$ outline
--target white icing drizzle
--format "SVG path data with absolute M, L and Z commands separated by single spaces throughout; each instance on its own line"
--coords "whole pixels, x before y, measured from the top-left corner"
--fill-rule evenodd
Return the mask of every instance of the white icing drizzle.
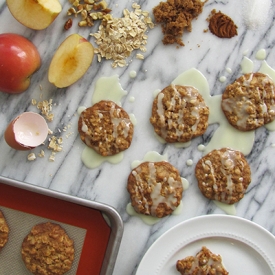
M 136 190 L 135 188 L 136 196 L 138 197 L 142 196 L 143 200 L 142 203 L 145 207 L 146 211 L 146 214 L 151 214 L 152 216 L 156 216 L 156 209 L 160 203 L 164 203 L 173 210 L 176 208 L 176 204 L 177 200 L 173 194 L 174 189 L 173 185 L 181 187 L 182 182 L 178 182 L 172 177 L 164 178 L 164 183 L 166 182 L 170 185 L 166 190 L 162 190 L 163 183 L 157 182 L 156 178 L 157 172 L 154 162 L 148 162 L 149 173 L 149 177 L 147 182 L 150 195 L 152 203 L 150 208 L 149 203 L 146 198 L 143 186 L 143 182 L 139 174 L 141 172 L 139 167 L 136 168 L 137 171 L 132 171 L 132 175 L 135 177 L 136 183 Z M 163 196 L 162 193 L 162 192 L 166 193 Z M 142 202 L 137 201 L 138 204 Z
M 186 86 L 186 96 L 182 97 L 182 96 L 179 92 L 174 84 L 170 84 L 174 91 L 174 95 L 170 98 L 171 103 L 169 107 L 169 111 L 175 111 L 176 104 L 180 106 L 180 108 L 177 112 L 178 116 L 176 122 L 177 125 L 176 130 L 176 135 L 179 137 L 183 135 L 184 131 L 184 110 L 188 102 L 193 104 L 191 115 L 196 119 L 194 123 L 191 128 L 193 132 L 195 132 L 199 123 L 200 119 L 199 113 L 200 109 L 205 107 L 204 102 L 199 102 L 193 87 L 189 86 Z M 160 119 L 160 121 L 163 126 L 161 129 L 162 135 L 164 138 L 167 136 L 167 132 L 166 128 L 168 125 L 168 129 L 172 129 L 175 122 L 173 118 L 168 119 L 166 126 L 165 123 L 165 116 L 163 102 L 164 94 L 160 92 L 157 96 L 157 113 Z

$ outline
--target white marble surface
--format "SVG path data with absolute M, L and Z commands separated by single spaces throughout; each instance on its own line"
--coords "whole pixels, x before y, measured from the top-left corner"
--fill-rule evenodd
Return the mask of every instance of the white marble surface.
M 116 208 L 124 221 L 124 233 L 114 272 L 114 275 L 125 275 L 134 274 L 142 257 L 155 240 L 173 226 L 192 217 L 224 212 L 213 203 L 202 196 L 198 188 L 194 175 L 195 164 L 203 154 L 196 148 L 200 144 L 208 144 L 216 129 L 216 125 L 211 125 L 203 136 L 193 140 L 190 147 L 178 149 L 170 145 L 161 144 L 154 136 L 152 127 L 149 122 L 153 93 L 157 89 L 161 89 L 168 85 L 181 73 L 194 67 L 204 74 L 208 81 L 212 96 L 221 94 L 226 85 L 242 74 L 240 65 L 245 53 L 254 63 L 254 72 L 259 69 L 262 61 L 256 59 L 256 53 L 263 48 L 267 51 L 266 62 L 275 69 L 275 27 L 273 22 L 275 18 L 275 9 L 270 9 L 270 14 L 261 14 L 267 18 L 267 23 L 257 30 L 251 30 L 244 24 L 242 9 L 238 0 L 228 0 L 208 1 L 202 14 L 193 23 L 193 31 L 182 37 L 187 46 L 178 48 L 174 45 L 164 46 L 161 41 L 162 35 L 160 25 L 149 32 L 147 50 L 144 61 L 134 59 L 126 68 L 112 69 L 108 60 L 98 64 L 96 58 L 86 74 L 82 79 L 67 89 L 57 89 L 47 81 L 47 72 L 51 58 L 59 44 L 71 33 L 76 32 L 93 41 L 89 34 L 97 29 L 79 28 L 75 25 L 68 32 L 62 31 L 69 5 L 67 0 L 62 0 L 63 11 L 51 26 L 42 31 L 34 31 L 23 26 L 12 17 L 3 0 L 0 0 L 0 33 L 14 32 L 29 38 L 37 46 L 42 58 L 42 65 L 38 72 L 33 75 L 31 87 L 24 93 L 19 95 L 11 95 L 0 93 L 0 172 L 3 176 L 67 193 L 83 198 L 106 203 Z M 102 76 L 108 77 L 119 74 L 121 86 L 129 93 L 123 99 L 122 105 L 129 113 L 133 113 L 137 120 L 132 146 L 125 152 L 123 161 L 118 164 L 105 163 L 99 167 L 91 170 L 86 168 L 81 161 L 81 153 L 84 147 L 77 133 L 77 110 L 80 105 L 90 106 L 95 83 Z M 183 210 L 180 215 L 173 215 L 152 226 L 147 225 L 138 218 L 129 216 L 126 211 L 126 207 L 129 202 L 129 196 L 126 189 L 126 184 L 132 161 L 141 160 L 148 151 L 156 151 L 160 154 L 167 153 L 169 160 L 190 183 L 189 189 L 185 191 L 182 199 Z M 244 198 L 236 205 L 237 215 L 253 221 L 275 234 L 274 213 L 275 209 L 274 198 L 275 164 L 274 160 L 275 148 L 275 133 L 261 128 L 256 131 L 253 149 L 247 158 L 252 170 L 252 181 Z M 19 152 L 8 147 L 4 141 L 3 134 L 8 123 L 17 115 L 25 111 L 34 111 L 35 109 L 31 104 L 32 97 L 38 99 L 42 93 L 44 99 L 53 99 L 55 120 L 48 125 L 54 132 L 64 137 L 63 152 L 57 153 L 55 162 L 50 162 L 45 157 L 32 162 L 27 161 L 27 152 Z M 206 19 L 213 8 L 232 17 L 238 27 L 238 36 L 231 39 L 220 39 L 208 32 L 202 31 L 208 27 Z M 114 16 L 121 16 L 123 8 L 131 8 L 132 1 L 109 1 Z M 149 1 L 137 1 L 143 10 L 151 11 L 160 1 L 151 0 Z M 70 124 L 71 128 L 66 133 L 57 131 Z M 137 72 L 136 78 L 130 78 L 129 73 L 133 70 Z M 190 158 L 195 163 L 190 167 L 186 163 Z M 218 81 L 221 76 L 226 76 L 226 82 Z M 226 68 L 232 68 L 232 73 L 227 73 Z M 129 101 L 131 97 L 135 98 L 134 102 Z M 67 139 L 65 135 L 73 132 Z

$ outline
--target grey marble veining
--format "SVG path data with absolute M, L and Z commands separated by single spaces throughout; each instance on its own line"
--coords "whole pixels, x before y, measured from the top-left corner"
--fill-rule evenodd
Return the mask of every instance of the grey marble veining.
M 266 24 L 258 30 L 251 30 L 243 23 L 241 1 L 208 1 L 198 19 L 193 21 L 193 31 L 182 36 L 185 46 L 178 48 L 174 45 L 164 46 L 161 41 L 162 35 L 160 26 L 156 26 L 148 35 L 147 51 L 143 61 L 133 58 L 128 67 L 112 69 L 109 60 L 97 63 L 96 58 L 86 74 L 80 81 L 65 89 L 57 89 L 47 81 L 47 73 L 51 58 L 59 44 L 70 34 L 76 32 L 87 38 L 95 45 L 89 32 L 96 32 L 96 28 L 91 29 L 74 26 L 66 32 L 62 30 L 66 19 L 66 12 L 69 7 L 69 1 L 62 0 L 63 10 L 51 26 L 42 31 L 33 31 L 23 26 L 12 17 L 4 1 L 0 0 L 0 33 L 14 32 L 29 38 L 37 46 L 42 58 L 42 65 L 38 72 L 33 75 L 30 89 L 19 95 L 0 94 L 0 172 L 3 176 L 74 195 L 83 198 L 106 203 L 116 208 L 124 221 L 124 233 L 114 272 L 114 275 L 125 275 L 134 274 L 142 257 L 155 240 L 173 226 L 190 218 L 206 214 L 223 213 L 214 203 L 204 198 L 199 191 L 194 175 L 194 166 L 202 154 L 196 147 L 200 144 L 208 144 L 218 125 L 210 125 L 207 131 L 204 135 L 193 140 L 190 147 L 178 149 L 173 146 L 159 143 L 153 133 L 153 129 L 149 122 L 153 93 L 157 89 L 161 89 L 168 85 L 181 73 L 194 67 L 204 74 L 208 81 L 212 96 L 221 94 L 228 83 L 233 81 L 242 74 L 240 64 L 244 54 L 254 62 L 254 72 L 260 68 L 261 62 L 255 58 L 257 51 L 264 48 L 267 53 L 266 62 L 275 69 L 275 29 L 274 25 L 275 9 L 270 10 Z M 77 125 L 78 117 L 76 113 L 79 106 L 90 106 L 96 81 L 103 76 L 112 76 L 115 74 L 119 75 L 121 86 L 129 93 L 122 99 L 122 105 L 129 113 L 133 113 L 137 120 L 132 146 L 125 152 L 123 161 L 115 165 L 106 162 L 96 169 L 86 169 L 81 160 L 81 154 L 84 147 L 77 133 Z M 167 153 L 169 162 L 177 167 L 182 175 L 190 182 L 190 188 L 183 193 L 183 211 L 179 216 L 173 215 L 152 226 L 147 225 L 138 218 L 129 216 L 126 212 L 126 206 L 129 202 L 129 196 L 126 189 L 126 184 L 132 161 L 141 160 L 148 151 L 156 151 L 162 154 Z M 44 99 L 52 98 L 54 103 L 53 110 L 55 117 L 54 121 L 49 123 L 49 128 L 59 135 L 58 129 L 70 124 L 70 130 L 61 133 L 64 139 L 63 152 L 57 154 L 55 162 L 50 162 L 45 158 L 31 162 L 27 161 L 27 153 L 13 150 L 6 145 L 3 134 L 8 123 L 17 115 L 25 111 L 36 111 L 35 107 L 31 105 L 31 98 L 39 99 L 42 93 Z M 275 141 L 275 133 L 260 127 L 255 134 L 255 141 L 252 152 L 247 156 L 253 174 L 251 183 L 244 198 L 236 205 L 237 215 L 253 221 L 275 234 L 274 212 L 275 184 L 274 161 L 275 149 L 271 146 Z M 231 39 L 219 39 L 209 32 L 203 33 L 208 26 L 206 19 L 214 7 L 233 18 L 238 28 L 238 36 Z M 113 16 L 121 16 L 123 8 L 131 9 L 132 1 L 110 1 Z M 151 11 L 160 1 L 150 0 L 146 1 L 137 1 L 143 10 Z M 136 78 L 130 78 L 129 73 L 133 70 L 137 72 Z M 191 166 L 185 165 L 188 159 L 192 159 L 195 163 Z M 218 80 L 223 75 L 228 79 L 223 83 Z M 134 102 L 128 101 L 131 96 L 136 97 Z M 225 72 L 228 67 L 232 69 L 232 73 Z M 69 138 L 64 137 L 68 132 L 72 132 Z

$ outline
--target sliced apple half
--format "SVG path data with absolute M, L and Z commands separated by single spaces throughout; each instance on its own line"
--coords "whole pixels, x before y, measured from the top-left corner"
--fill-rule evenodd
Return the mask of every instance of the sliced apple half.
M 58 48 L 55 53 L 51 61 L 48 73 L 48 78 L 50 82 L 59 88 L 67 87 L 74 83 L 82 77 L 86 72 L 90 66 L 92 62 L 94 55 L 94 49 L 91 43 L 83 37 L 78 34 L 72 34 L 65 39 Z
M 58 0 L 6 0 L 7 5 L 11 13 L 15 19 L 25 26 L 37 30 L 41 30 L 46 28 L 52 23 L 62 10 L 62 7 Z

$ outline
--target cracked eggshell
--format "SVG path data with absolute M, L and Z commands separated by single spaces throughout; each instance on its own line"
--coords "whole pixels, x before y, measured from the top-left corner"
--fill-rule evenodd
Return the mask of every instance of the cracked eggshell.
M 4 136 L 6 141 L 8 145 L 14 149 L 19 150 L 30 150 L 42 144 L 46 140 L 48 133 L 48 126 L 46 120 L 40 115 L 36 113 L 30 112 L 25 112 L 15 118 L 8 126 L 5 132 Z

